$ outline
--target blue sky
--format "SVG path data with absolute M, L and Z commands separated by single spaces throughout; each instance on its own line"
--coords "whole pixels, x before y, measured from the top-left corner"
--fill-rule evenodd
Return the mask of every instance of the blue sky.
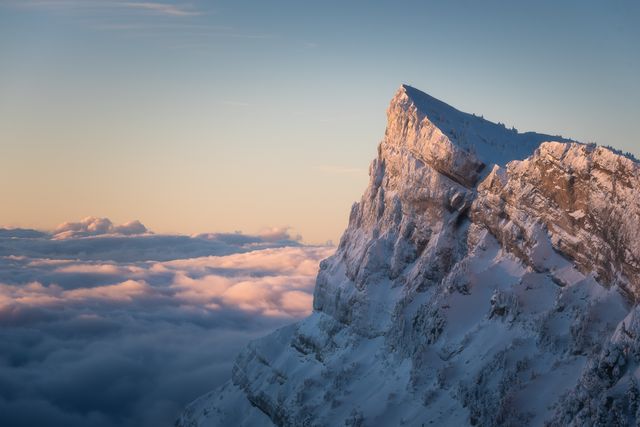
M 384 132 L 386 106 L 400 83 L 409 83 L 461 109 L 511 126 L 606 144 L 640 155 L 635 122 L 640 113 L 640 28 L 640 4 L 631 1 L 487 2 L 241 1 L 143 2 L 110 0 L 24 1 L 0 0 L 0 197 L 5 201 L 0 224 L 46 228 L 90 215 L 107 216 L 121 223 L 136 218 L 158 232 L 254 231 L 273 226 L 290 226 L 308 242 L 335 241 L 345 226 L 350 206 L 365 188 L 367 167 Z

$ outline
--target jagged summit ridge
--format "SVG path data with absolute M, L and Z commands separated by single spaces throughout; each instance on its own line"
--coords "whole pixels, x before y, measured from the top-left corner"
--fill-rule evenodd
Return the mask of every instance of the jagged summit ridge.
M 532 132 L 520 133 L 514 129 L 508 129 L 504 125 L 495 123 L 478 116 L 463 112 L 423 92 L 403 83 L 396 93 L 389 108 L 389 114 L 394 115 L 404 110 L 405 114 L 414 115 L 415 124 L 427 130 L 430 123 L 454 146 L 473 155 L 483 164 L 490 167 L 494 164 L 504 165 L 512 160 L 521 160 L 529 156 L 544 141 L 571 142 L 560 136 L 554 136 Z M 454 156 L 462 156 L 458 152 Z
M 638 276 L 640 207 L 638 193 L 640 174 L 638 164 L 609 150 L 533 133 L 519 134 L 478 117 L 461 112 L 408 86 L 402 86 L 389 105 L 387 130 L 370 168 L 370 182 L 360 201 L 351 208 L 349 224 L 334 255 L 321 263 L 316 283 L 312 316 L 251 343 L 238 357 L 229 383 L 190 405 L 179 422 L 179 426 L 268 425 L 290 426 L 465 425 L 580 426 L 635 425 L 640 419 L 640 391 L 634 379 L 640 377 L 640 310 L 633 300 L 639 295 Z

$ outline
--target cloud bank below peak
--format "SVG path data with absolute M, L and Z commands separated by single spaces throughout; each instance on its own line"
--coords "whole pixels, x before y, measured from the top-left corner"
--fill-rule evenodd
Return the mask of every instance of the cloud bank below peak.
M 19 229 L 0 229 L 0 354 L 0 425 L 25 426 L 38 425 L 61 426 L 171 426 L 185 404 L 227 380 L 235 355 L 247 341 L 309 314 L 312 306 L 312 294 L 319 262 L 331 254 L 335 248 L 322 246 L 305 246 L 290 237 L 288 228 L 272 229 L 256 235 L 233 233 L 216 233 L 193 236 L 172 236 L 152 234 L 141 224 L 118 226 L 103 218 L 91 218 L 75 223 L 66 223 L 53 233 Z M 67 233 L 64 238 L 54 237 L 59 233 Z
M 155 234 L 137 220 L 117 225 L 107 218 L 89 217 L 77 222 L 66 222 L 60 225 L 52 232 L 17 228 L 0 228 L 0 256 L 23 256 L 33 258 L 49 258 L 116 261 L 123 262 L 150 261 L 166 261 L 176 259 L 226 255 L 269 248 L 275 248 L 301 245 L 302 236 L 296 235 L 292 236 L 290 227 L 277 227 L 265 229 L 256 234 L 230 233 L 205 233 L 191 236 L 167 234 Z

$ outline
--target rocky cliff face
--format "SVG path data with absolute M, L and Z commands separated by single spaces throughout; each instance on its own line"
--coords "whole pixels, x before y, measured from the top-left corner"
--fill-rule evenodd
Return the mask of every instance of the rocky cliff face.
M 613 410 L 631 402 L 629 388 L 635 374 L 636 331 L 640 332 L 633 303 L 639 292 L 639 164 L 605 149 L 569 142 L 558 137 L 518 132 L 457 110 L 413 88 L 402 85 L 389 106 L 387 131 L 370 168 L 370 183 L 360 202 L 353 205 L 348 226 L 334 255 L 321 263 L 314 296 L 314 312 L 310 317 L 250 344 L 237 359 L 230 383 L 193 403 L 178 421 L 180 426 L 257 425 L 311 426 L 444 425 L 557 425 L 606 422 L 606 410 L 625 420 L 635 422 L 635 409 Z
M 605 148 L 573 143 L 569 144 L 546 142 L 528 160 L 510 163 L 506 168 L 495 168 L 490 175 L 479 187 L 479 196 L 474 208 L 474 219 L 482 223 L 512 251 L 518 253 L 535 268 L 545 268 L 527 249 L 534 244 L 536 225 L 544 228 L 556 250 L 568 257 L 584 273 L 593 272 L 600 283 L 607 286 L 616 285 L 626 290 L 634 300 L 640 295 L 640 179 L 638 164 Z

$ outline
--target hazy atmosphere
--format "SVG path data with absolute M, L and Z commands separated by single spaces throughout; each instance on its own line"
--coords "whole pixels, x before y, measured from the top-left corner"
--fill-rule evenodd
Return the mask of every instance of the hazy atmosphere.
M 545 421 L 622 425 L 609 412 L 640 421 L 640 411 L 614 390 L 638 390 L 640 371 L 631 359 L 640 330 L 640 228 L 638 117 L 640 113 L 640 3 L 635 1 L 340 1 L 0 0 L 0 426 L 210 427 L 243 420 L 244 425 L 424 425 L 541 425 Z

